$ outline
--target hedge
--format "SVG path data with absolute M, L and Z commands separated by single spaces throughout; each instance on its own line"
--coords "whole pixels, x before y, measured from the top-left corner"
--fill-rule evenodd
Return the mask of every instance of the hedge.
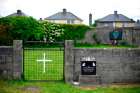
M 84 38 L 85 34 L 90 28 L 91 27 L 81 24 L 78 25 L 74 24 L 64 24 L 48 23 L 50 22 L 42 24 L 42 22 L 38 21 L 31 17 L 22 17 L 16 16 L 18 17 L 6 17 L 0 18 L 0 44 L 5 43 L 7 43 L 10 39 L 10 41 L 14 39 L 21 39 L 26 41 L 27 40 L 43 40 L 44 36 L 50 37 L 50 35 L 49 36 L 48 33 L 49 30 L 49 34 L 52 34 L 51 37 L 56 41 L 73 40 L 79 40 Z M 57 32 L 59 33 L 52 33 L 54 32 L 58 31 Z M 56 36 L 57 34 L 57 38 Z
M 61 24 L 61 26 L 64 30 L 64 33 L 61 38 L 64 40 L 80 40 L 84 38 L 86 32 L 90 29 L 89 26 L 83 25 L 77 25 L 73 24 L 75 25 L 69 24 Z
M 31 17 L 19 16 L 13 16 L 11 17 L 6 17 L 0 18 L 0 43 L 6 42 L 10 40 L 16 39 L 27 40 L 40 40 L 42 39 L 44 34 L 45 34 L 43 30 L 43 26 L 35 19 Z

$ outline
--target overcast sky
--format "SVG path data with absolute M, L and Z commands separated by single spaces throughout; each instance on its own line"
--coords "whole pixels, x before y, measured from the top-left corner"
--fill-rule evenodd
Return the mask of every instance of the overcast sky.
M 95 20 L 99 18 L 103 17 L 114 12 L 115 9 L 116 11 L 117 9 L 118 13 L 123 14 L 129 17 L 129 18 L 133 18 L 135 20 L 140 19 L 140 0 L 0 0 L 0 14 L 1 16 L 5 16 L 10 14 L 14 12 L 16 12 L 17 9 L 21 9 L 24 13 L 30 16 L 32 16 L 37 19 L 42 18 L 48 17 L 49 16 L 55 13 L 62 11 L 63 7 L 64 8 L 68 9 L 66 10 L 73 13 L 82 19 L 83 19 L 85 24 L 88 24 L 88 17 L 89 13 L 92 13 L 93 15 L 93 20 Z

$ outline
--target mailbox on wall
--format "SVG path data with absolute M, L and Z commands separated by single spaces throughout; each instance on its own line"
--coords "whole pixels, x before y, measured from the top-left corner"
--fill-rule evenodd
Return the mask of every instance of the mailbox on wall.
M 84 57 L 82 58 L 81 59 L 81 74 L 84 75 L 96 75 L 96 61 L 94 57 Z

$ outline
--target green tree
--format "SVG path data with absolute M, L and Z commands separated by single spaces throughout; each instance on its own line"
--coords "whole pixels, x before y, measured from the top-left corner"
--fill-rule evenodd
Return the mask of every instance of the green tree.
M 40 40 L 42 39 L 44 34 L 43 27 L 38 21 L 31 17 L 19 16 L 15 16 L 13 17 L 8 17 L 0 18 L 0 25 L 6 27 L 6 29 L 7 29 L 5 33 L 6 33 L 11 37 L 14 39 L 30 40 Z
M 9 42 L 13 39 L 8 33 L 8 27 L 9 29 L 8 25 L 6 25 L 0 24 L 0 45 L 6 45 L 11 43 Z

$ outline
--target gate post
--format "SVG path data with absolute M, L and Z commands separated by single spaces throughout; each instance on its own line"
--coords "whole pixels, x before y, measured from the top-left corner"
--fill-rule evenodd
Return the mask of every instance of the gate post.
M 21 78 L 22 74 L 22 67 L 23 55 L 22 44 L 22 40 L 14 40 L 13 43 L 13 79 L 15 79 L 20 80 L 22 77 Z
M 64 72 L 65 76 L 64 74 L 65 78 L 65 82 L 68 83 L 72 84 L 73 82 L 73 75 L 74 61 L 74 57 L 73 53 L 74 41 L 72 40 L 66 40 L 65 43 L 65 68 L 64 66 L 65 74 Z

